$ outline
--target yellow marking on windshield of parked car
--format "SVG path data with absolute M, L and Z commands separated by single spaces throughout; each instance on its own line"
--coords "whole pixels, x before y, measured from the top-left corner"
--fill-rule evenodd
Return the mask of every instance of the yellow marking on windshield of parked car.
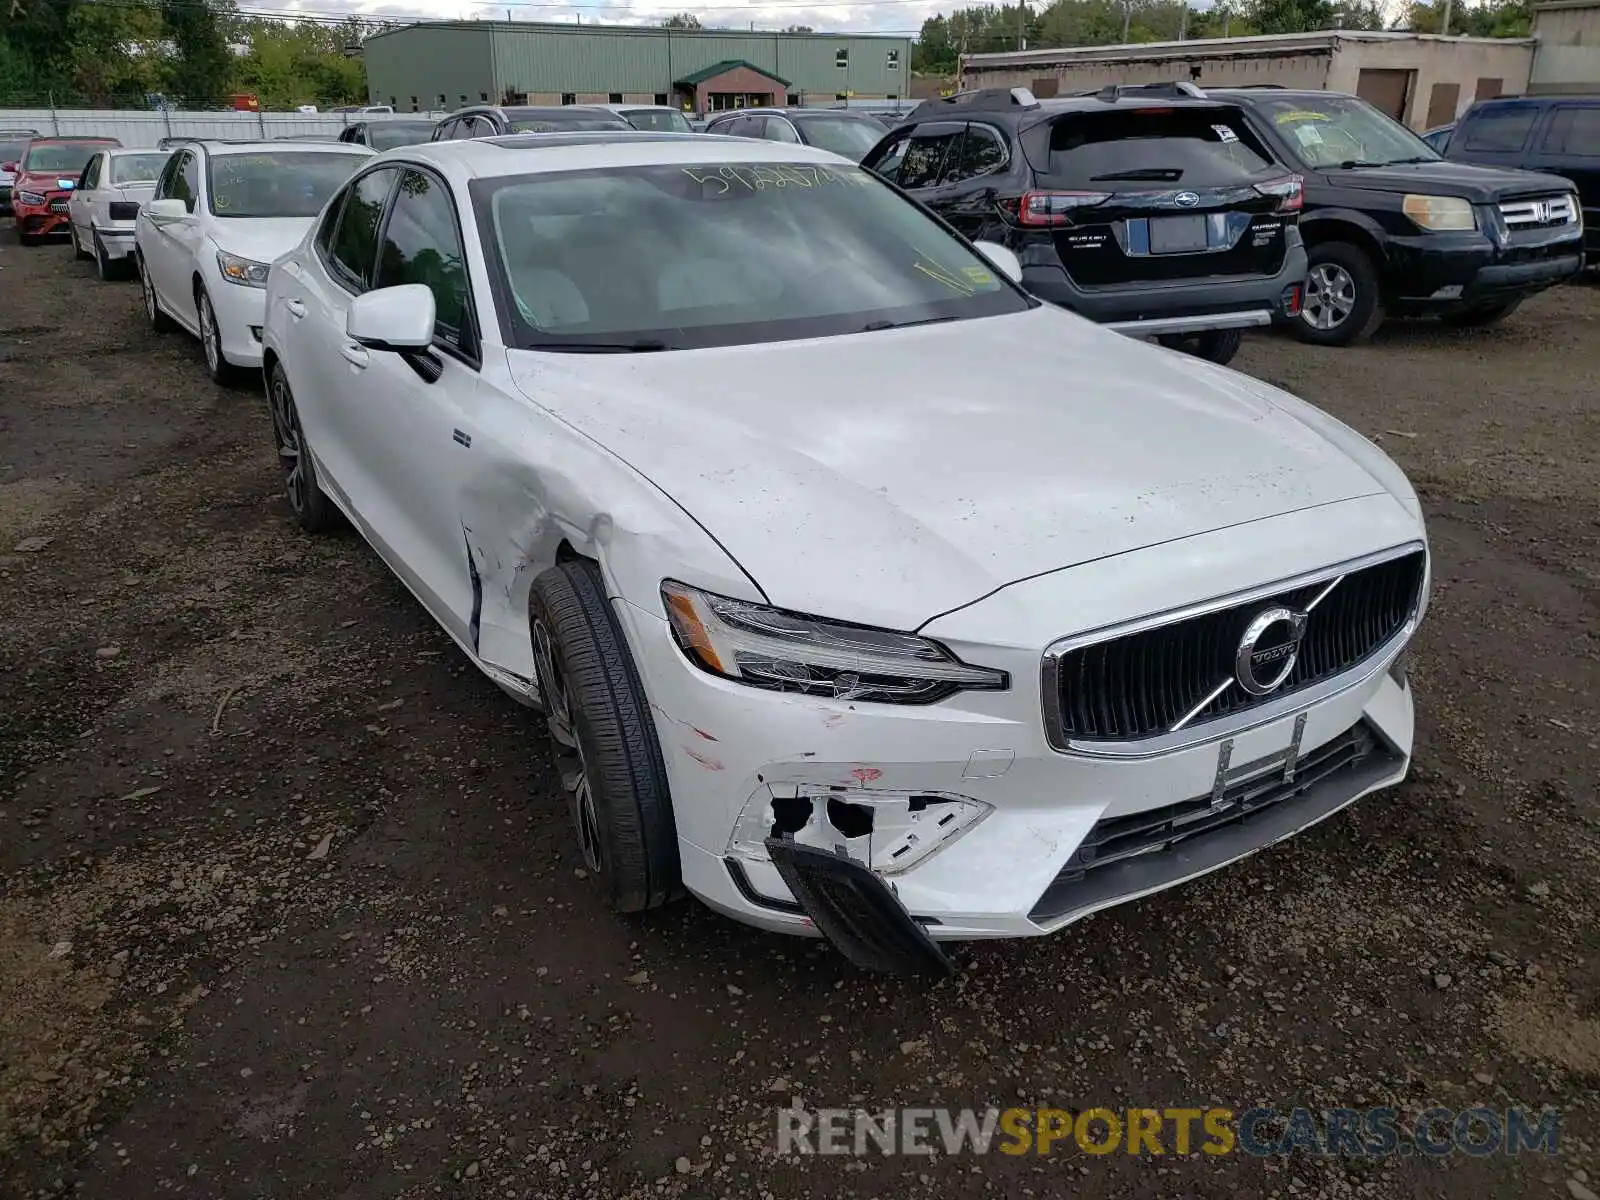
M 976 294 L 977 287 L 956 275 L 942 265 L 923 257 L 913 263 L 913 268 L 964 296 L 969 297 Z
M 1311 120 L 1320 121 L 1327 121 L 1332 119 L 1328 114 L 1307 110 L 1293 110 L 1281 113 L 1275 117 L 1275 123 L 1280 125 L 1294 122 Z

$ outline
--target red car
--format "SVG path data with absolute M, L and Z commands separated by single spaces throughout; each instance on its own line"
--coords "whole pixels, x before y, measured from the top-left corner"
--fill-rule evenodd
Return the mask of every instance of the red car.
M 6 170 L 15 171 L 16 177 L 12 186 L 11 207 L 19 240 L 24 245 L 33 245 L 46 235 L 66 232 L 68 223 L 68 199 L 90 157 L 99 149 L 120 147 L 121 142 L 114 138 L 46 137 L 32 139 L 25 145 L 20 164 L 3 164 Z

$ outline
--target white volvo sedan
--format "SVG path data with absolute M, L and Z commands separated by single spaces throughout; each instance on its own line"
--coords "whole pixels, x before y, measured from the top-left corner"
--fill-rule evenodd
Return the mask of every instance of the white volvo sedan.
M 99 150 L 90 158 L 68 200 L 69 230 L 75 254 L 80 258 L 93 258 L 99 279 L 106 282 L 121 273 L 134 248 L 136 218 L 141 204 L 150 198 L 170 152 L 111 148 Z
M 614 908 L 644 910 L 688 891 L 729 916 L 781 932 L 823 934 L 861 966 L 947 970 L 946 941 L 1048 933 L 1101 908 L 1198 876 L 1302 829 L 1406 774 L 1414 716 L 1401 656 L 1423 613 L 1430 575 L 1422 512 L 1407 479 L 1374 445 L 1318 409 L 1242 375 L 1116 335 L 1022 293 L 1008 251 L 964 243 L 880 179 L 829 153 L 793 145 L 689 135 L 603 133 L 494 138 L 405 147 L 366 163 L 268 277 L 264 370 L 288 500 L 302 526 L 320 531 L 347 517 L 484 674 L 546 714 L 582 859 Z
M 363 145 L 196 142 L 173 151 L 135 222 L 135 251 L 148 320 L 157 332 L 175 323 L 202 341 L 208 372 L 217 383 L 228 382 L 237 368 L 260 366 L 264 291 L 269 263 L 298 242 L 328 198 L 373 151 Z

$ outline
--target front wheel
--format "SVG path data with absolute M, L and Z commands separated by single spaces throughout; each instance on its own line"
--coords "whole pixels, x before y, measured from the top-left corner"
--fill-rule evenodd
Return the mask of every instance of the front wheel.
M 1235 357 L 1242 343 L 1242 329 L 1213 330 L 1187 335 L 1166 335 L 1158 337 L 1158 342 L 1165 347 L 1187 353 L 1220 365 L 1226 365 Z
M 320 488 L 314 464 L 309 453 L 292 391 L 282 363 L 274 363 L 267 383 L 270 413 L 286 498 L 298 524 L 309 533 L 327 533 L 339 524 L 338 511 Z
M 1330 346 L 1346 346 L 1367 340 L 1383 321 L 1384 313 L 1377 270 L 1369 256 L 1357 246 L 1342 242 L 1327 242 L 1312 246 L 1308 251 L 1309 265 L 1300 319 L 1296 327 L 1300 339 L 1309 343 Z
M 224 385 L 231 383 L 236 375 L 236 369 L 226 359 L 223 354 L 220 331 L 215 312 L 207 292 L 200 286 L 197 296 L 197 313 L 207 372 L 214 383 Z
M 164 332 L 172 327 L 170 320 L 160 307 L 153 281 L 147 264 L 142 254 L 136 256 L 136 265 L 140 280 L 148 324 L 153 332 Z
M 530 605 L 530 627 L 537 679 L 577 845 L 583 861 L 616 912 L 636 912 L 658 907 L 681 894 L 680 865 L 666 772 L 647 697 L 608 600 L 600 570 L 591 562 L 577 559 L 548 569 L 534 581 Z

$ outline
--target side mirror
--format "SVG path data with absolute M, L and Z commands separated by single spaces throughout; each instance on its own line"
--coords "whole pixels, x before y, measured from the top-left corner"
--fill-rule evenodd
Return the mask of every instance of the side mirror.
M 184 201 L 176 198 L 163 198 L 151 200 L 145 205 L 145 209 L 154 220 L 176 220 L 188 216 L 188 209 Z
M 1020 283 L 1022 278 L 1022 267 L 1019 259 L 1013 251 L 996 243 L 982 241 L 974 243 L 976 249 L 1002 274 L 1014 283 Z
M 369 349 L 397 351 L 426 349 L 433 342 L 436 313 L 433 292 L 424 284 L 404 284 L 366 292 L 352 300 L 348 310 L 346 332 L 353 341 Z

